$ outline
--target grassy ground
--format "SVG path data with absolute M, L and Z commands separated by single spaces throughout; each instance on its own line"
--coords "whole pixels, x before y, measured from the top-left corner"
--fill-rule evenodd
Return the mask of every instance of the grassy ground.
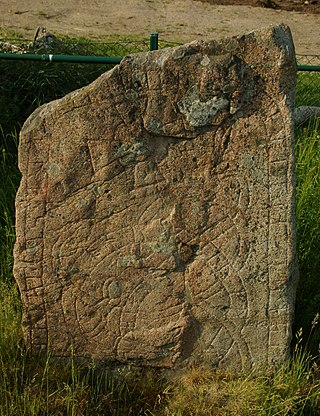
M 318 281 L 320 266 L 320 228 L 317 223 L 320 213 L 320 123 L 313 123 L 300 127 L 297 132 L 296 148 L 297 156 L 297 208 L 296 212 L 300 271 L 301 276 L 297 299 L 296 340 L 292 358 L 273 374 L 263 370 L 254 374 L 243 371 L 236 377 L 224 372 L 196 368 L 170 382 L 162 378 L 158 372 L 149 370 L 142 374 L 140 370 L 135 369 L 115 375 L 107 371 L 97 370 L 94 365 L 84 367 L 71 357 L 69 363 L 56 362 L 49 354 L 34 358 L 24 346 L 20 325 L 21 315 L 19 294 L 12 276 L 14 233 L 14 197 L 20 178 L 17 166 L 17 133 L 28 114 L 42 102 L 51 100 L 89 82 L 106 68 L 83 65 L 11 63 L 1 61 L 0 66 L 1 77 L 0 84 L 0 173 L 1 178 L 0 189 L 0 416 L 39 415 L 154 415 L 158 416 L 261 415 L 320 415 L 320 373 L 318 355 L 320 336 L 318 328 L 318 319 L 320 310 L 320 288 Z M 303 74 L 298 87 L 298 104 L 305 104 L 300 96 L 306 91 L 307 74 Z M 311 89 L 312 100 L 319 100 L 319 77 L 315 80 L 317 87 Z M 62 84 L 60 79 L 69 79 Z M 77 42 L 70 39 L 70 45 Z
M 296 318 L 296 329 L 303 327 L 305 332 L 309 332 L 314 318 L 320 311 L 320 287 L 318 282 L 320 269 L 320 228 L 318 223 L 320 215 L 320 122 L 314 122 L 306 126 L 300 128 L 296 135 L 296 149 L 297 159 L 296 163 L 297 179 L 296 216 L 299 261 L 300 281 L 297 293 Z M 315 327 L 310 347 L 314 352 L 318 350 L 320 341 L 320 334 L 319 329 Z

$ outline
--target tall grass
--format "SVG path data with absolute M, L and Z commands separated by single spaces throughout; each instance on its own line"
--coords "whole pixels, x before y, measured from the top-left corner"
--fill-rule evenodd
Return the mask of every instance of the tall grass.
M 319 283 L 320 263 L 320 228 L 318 224 L 320 217 L 320 125 L 319 121 L 312 121 L 306 126 L 302 127 L 297 131 L 296 138 L 296 150 L 297 158 L 296 162 L 297 182 L 296 210 L 297 238 L 299 261 L 300 282 L 298 288 L 297 294 L 296 315 L 296 328 L 302 327 L 307 333 L 314 318 L 320 311 L 320 287 Z M 311 347 L 315 351 L 318 349 L 320 341 L 320 333 L 319 328 L 315 328 L 313 336 L 313 343 Z
M 174 416 L 245 415 L 260 416 L 320 415 L 320 374 L 317 355 L 311 355 L 310 350 L 317 353 L 320 338 L 318 332 L 316 319 L 320 303 L 320 287 L 318 280 L 320 265 L 320 228 L 317 224 L 320 217 L 320 123 L 312 123 L 297 130 L 297 209 L 296 213 L 300 270 L 300 285 L 298 290 L 296 327 L 298 336 L 295 348 L 291 359 L 273 372 L 263 370 L 250 373 L 243 371 L 236 376 L 229 373 L 202 368 L 193 369 L 175 379 L 165 380 L 157 370 L 128 369 L 116 372 L 96 367 L 94 362 L 85 366 L 77 361 L 70 350 L 70 361 L 60 361 L 53 358 L 48 350 L 36 358 L 24 346 L 21 328 L 21 308 L 18 290 L 12 276 L 14 233 L 14 199 L 20 176 L 17 166 L 17 133 L 22 123 L 32 110 L 43 102 L 58 98 L 71 90 L 87 84 L 101 72 L 105 70 L 105 66 L 95 67 L 95 72 L 87 65 L 11 63 L 0 62 L 1 79 L 0 84 L 0 210 L 0 416 L 77 415 L 122 415 Z M 112 55 L 121 55 L 115 50 Z M 70 45 L 77 42 L 70 39 Z
M 1 125 L 5 133 L 10 133 L 14 127 L 18 131 L 22 124 L 35 108 L 42 104 L 64 96 L 67 93 L 90 83 L 111 66 L 104 65 L 82 64 L 73 65 L 66 63 L 58 63 L 53 65 L 45 62 L 11 61 L 0 60 L 0 72 L 2 75 L 0 82 L 0 103 Z
M 297 77 L 297 89 L 296 102 L 296 106 L 316 106 L 320 107 L 320 72 L 298 72 Z
M 0 175 L 1 179 L 0 194 L 0 281 L 5 282 L 11 282 L 11 274 L 13 263 L 13 256 L 12 251 L 15 238 L 14 225 L 14 203 L 15 195 L 20 179 L 20 174 L 17 165 L 17 134 L 14 132 L 5 134 L 0 125 L 0 143 L 2 144 L 0 147 Z
M 218 416 L 277 416 L 320 415 L 320 399 L 319 370 L 316 364 L 314 366 L 310 357 L 303 353 L 297 353 L 294 358 L 278 369 L 272 375 L 263 370 L 258 373 L 243 373 L 236 377 L 230 373 L 219 371 L 215 372 L 200 368 L 194 369 L 178 379 L 166 405 L 165 414 L 169 416 L 207 416 L 211 415 Z

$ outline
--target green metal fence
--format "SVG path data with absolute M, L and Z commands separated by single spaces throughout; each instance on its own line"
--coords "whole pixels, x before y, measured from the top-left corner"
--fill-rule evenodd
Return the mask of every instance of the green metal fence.
M 320 107 L 320 55 L 297 55 L 297 62 L 299 70 L 297 76 L 297 83 L 296 106 L 315 106 Z
M 0 59 L 13 60 L 25 60 L 55 62 L 84 63 L 98 63 L 115 64 L 119 63 L 124 56 L 134 53 L 143 52 L 179 45 L 179 42 L 167 41 L 159 38 L 157 32 L 152 32 L 149 38 L 138 40 L 133 40 L 129 39 L 125 40 L 121 39 L 112 41 L 90 41 L 76 38 L 74 39 L 70 37 L 61 39 L 61 46 L 57 48 L 51 48 L 55 51 L 50 54 L 50 49 L 44 53 L 39 49 L 35 51 L 32 45 L 32 41 L 27 39 L 12 38 L 10 39 L 0 39 Z M 6 50 L 6 44 L 13 45 L 18 48 L 17 52 L 10 50 Z M 19 53 L 19 49 L 22 50 L 24 54 Z

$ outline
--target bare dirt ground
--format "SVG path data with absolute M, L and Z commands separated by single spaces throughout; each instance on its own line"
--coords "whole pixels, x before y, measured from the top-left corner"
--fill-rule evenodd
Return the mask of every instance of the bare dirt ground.
M 129 34 L 148 37 L 150 32 L 158 30 L 160 38 L 167 40 L 177 40 L 187 42 L 197 39 L 216 39 L 228 36 L 239 35 L 272 24 L 285 23 L 289 25 L 292 31 L 297 54 L 320 54 L 320 0 L 166 0 L 31 0 L 0 0 L 0 29 L 11 29 L 22 33 L 32 40 L 35 31 L 38 26 L 44 26 L 50 31 L 56 34 L 62 33 L 80 36 L 103 37 L 116 34 L 123 35 Z

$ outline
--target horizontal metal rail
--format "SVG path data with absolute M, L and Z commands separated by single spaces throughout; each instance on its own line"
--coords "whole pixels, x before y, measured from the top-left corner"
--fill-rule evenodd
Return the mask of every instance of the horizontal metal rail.
M 316 72 L 320 72 L 320 66 L 310 65 L 297 65 L 297 70 L 299 71 Z
M 119 64 L 123 58 L 119 57 L 112 57 L 90 56 L 57 55 L 51 54 L 26 54 L 4 53 L 0 53 L 0 59 L 11 60 L 19 60 L 36 61 L 53 62 L 76 63 L 115 64 Z
M 70 55 L 39 54 L 27 54 L 5 53 L 0 53 L 0 59 L 11 60 L 19 60 L 36 61 L 53 62 L 76 63 L 101 64 L 119 64 L 123 58 L 119 57 L 112 57 L 92 56 Z M 320 72 L 320 66 L 308 65 L 297 65 L 297 71 Z
M 120 63 L 122 59 L 121 57 L 97 56 L 65 55 L 49 54 L 34 54 L 22 53 L 18 54 L 12 53 L 0 53 L 0 59 L 11 60 L 41 61 L 48 62 L 78 63 L 99 64 L 111 64 L 115 65 Z M 158 33 L 153 31 L 150 35 L 150 43 L 149 43 L 151 51 L 158 49 Z

